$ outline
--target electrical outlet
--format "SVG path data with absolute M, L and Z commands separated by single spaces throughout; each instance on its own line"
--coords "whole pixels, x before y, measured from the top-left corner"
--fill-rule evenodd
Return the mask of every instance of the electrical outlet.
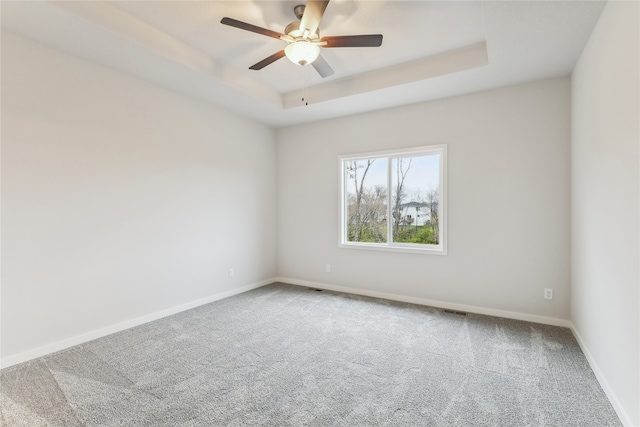
M 234 270 L 235 269 L 231 268 L 229 270 L 229 276 L 230 278 L 234 277 Z
M 553 289 L 549 288 L 545 288 L 544 291 L 544 299 L 551 300 L 553 299 Z
M 331 272 L 331 266 L 330 264 L 326 264 L 325 269 L 326 272 L 329 273 Z

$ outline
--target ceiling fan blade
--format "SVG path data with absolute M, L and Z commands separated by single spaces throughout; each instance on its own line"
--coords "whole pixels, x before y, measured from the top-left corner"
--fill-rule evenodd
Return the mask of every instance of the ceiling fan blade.
M 381 34 L 374 34 L 370 35 L 361 35 L 339 36 L 328 36 L 320 39 L 321 42 L 326 42 L 326 44 L 321 47 L 327 48 L 350 47 L 377 47 L 381 46 L 383 37 Z
M 322 56 L 321 55 L 311 64 L 318 73 L 322 78 L 325 78 L 334 74 L 334 71 Z
M 316 33 L 325 10 L 330 0 L 308 0 L 305 7 L 303 15 L 301 19 L 300 29 L 303 33 L 307 30 L 311 35 Z
M 236 20 L 232 18 L 224 17 L 220 22 L 223 24 L 245 30 L 275 38 L 279 39 L 286 38 L 289 36 L 271 30 L 256 26 L 251 24 Z
M 260 70 L 268 65 L 285 56 L 285 51 L 281 50 L 272 55 L 249 67 L 249 69 L 254 70 Z

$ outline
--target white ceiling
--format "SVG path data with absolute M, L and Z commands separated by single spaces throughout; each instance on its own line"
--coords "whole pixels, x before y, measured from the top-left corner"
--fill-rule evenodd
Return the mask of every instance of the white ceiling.
M 279 32 L 295 18 L 292 7 L 304 1 L 144 1 L 0 2 L 2 29 L 221 107 L 275 127 L 285 126 L 451 96 L 482 90 L 570 74 L 604 7 L 603 1 L 391 1 L 331 0 L 320 25 L 321 35 L 384 34 L 383 45 L 378 48 L 349 48 L 323 49 L 322 55 L 336 72 L 333 76 L 322 80 L 312 67 L 300 67 L 283 58 L 260 71 L 247 70 L 249 66 L 283 48 L 282 41 L 220 24 L 221 17 L 227 16 Z M 300 102 L 304 89 L 309 105 Z

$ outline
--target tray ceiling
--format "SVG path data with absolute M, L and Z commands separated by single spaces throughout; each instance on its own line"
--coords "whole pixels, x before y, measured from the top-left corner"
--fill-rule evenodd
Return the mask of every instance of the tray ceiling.
M 333 76 L 322 80 L 311 67 L 300 67 L 284 58 L 259 71 L 248 70 L 249 66 L 285 47 L 282 41 L 220 24 L 220 18 L 227 16 L 279 32 L 294 19 L 293 9 L 298 1 L 147 1 L 1 2 L 2 29 L 187 95 L 192 96 L 275 127 L 279 127 L 435 99 L 541 79 L 570 75 L 605 5 L 600 1 L 530 1 L 514 2 L 470 1 L 361 1 L 331 0 L 320 25 L 321 35 L 384 34 L 383 45 L 378 48 L 354 48 L 322 49 L 322 55 L 335 71 Z M 308 107 L 300 101 L 303 90 L 307 93 Z

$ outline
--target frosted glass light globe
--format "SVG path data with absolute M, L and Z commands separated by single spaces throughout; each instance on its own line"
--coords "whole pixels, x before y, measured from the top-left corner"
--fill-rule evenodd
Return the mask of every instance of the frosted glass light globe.
M 285 51 L 287 58 L 296 64 L 303 65 L 309 64 L 316 60 L 320 53 L 320 49 L 318 46 L 307 41 L 300 40 L 286 46 Z

